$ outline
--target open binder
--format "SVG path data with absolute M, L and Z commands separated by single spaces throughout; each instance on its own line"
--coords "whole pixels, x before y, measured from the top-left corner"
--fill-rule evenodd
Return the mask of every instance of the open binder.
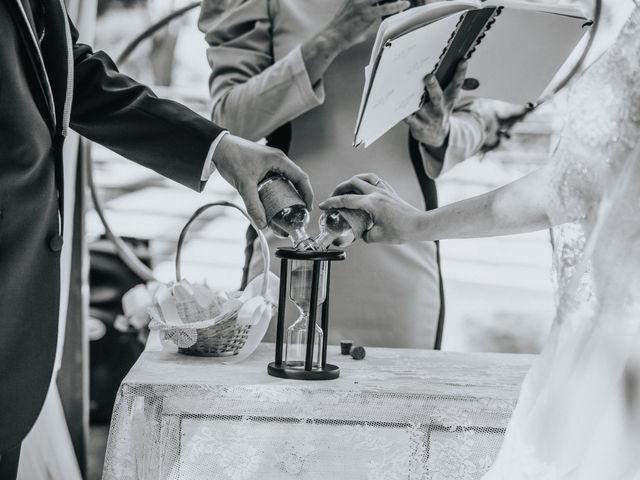
M 369 65 L 365 68 L 365 83 L 355 131 L 354 146 L 369 145 L 406 117 L 416 112 L 425 100 L 424 77 L 430 73 L 434 74 L 443 88 L 451 81 L 458 63 L 464 59 L 468 60 L 467 74 L 461 95 L 493 99 L 519 104 L 537 103 L 557 73 L 593 23 L 577 7 L 519 1 L 448 0 L 410 9 L 387 19 L 381 23 L 373 48 Z

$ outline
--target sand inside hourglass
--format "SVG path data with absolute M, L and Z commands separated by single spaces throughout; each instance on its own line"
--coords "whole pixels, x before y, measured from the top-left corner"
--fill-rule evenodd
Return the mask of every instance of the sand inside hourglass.
M 291 269 L 291 276 L 290 299 L 304 312 L 308 312 L 311 304 L 312 283 L 313 277 L 313 262 L 303 261 L 293 261 Z M 326 293 L 326 263 L 322 262 L 320 266 L 320 270 L 318 290 L 318 305 L 324 302 Z
M 313 261 L 297 261 L 292 261 L 290 275 L 290 298 L 297 306 L 300 311 L 300 316 L 287 330 L 287 343 L 285 361 L 288 367 L 295 368 L 300 368 L 304 366 L 308 348 L 307 342 L 313 278 Z M 323 332 L 316 319 L 314 323 L 312 368 L 319 368 L 321 360 L 321 349 L 323 337 Z M 327 271 L 326 262 L 321 262 L 318 266 L 319 270 L 318 293 L 317 305 L 324 303 L 326 296 L 326 275 Z

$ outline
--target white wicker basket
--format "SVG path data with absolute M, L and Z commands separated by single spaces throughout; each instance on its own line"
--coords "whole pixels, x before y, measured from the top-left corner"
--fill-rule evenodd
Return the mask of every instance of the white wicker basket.
M 204 211 L 216 206 L 233 208 L 240 211 L 249 221 L 257 233 L 260 243 L 264 267 L 259 294 L 255 297 L 247 298 L 246 292 L 227 292 L 231 307 L 221 313 L 206 305 L 202 305 L 193 298 L 186 297 L 178 298 L 174 291 L 170 298 L 165 294 L 165 301 L 170 301 L 172 310 L 179 317 L 179 321 L 168 321 L 163 314 L 161 306 L 156 303 L 150 310 L 152 321 L 149 327 L 159 330 L 165 339 L 169 339 L 178 345 L 179 352 L 190 355 L 219 357 L 237 355 L 241 353 L 245 356 L 252 352 L 242 351 L 246 348 L 253 329 L 260 328 L 259 339 L 254 339 L 249 348 L 255 348 L 264 335 L 270 319 L 275 313 L 277 309 L 270 295 L 277 287 L 277 277 L 270 273 L 270 259 L 267 241 L 261 231 L 255 225 L 244 209 L 230 202 L 221 201 L 203 205 L 193 214 L 181 231 L 178 243 L 176 257 L 176 284 L 165 290 L 168 292 L 177 285 L 184 283 L 181 272 L 181 252 L 190 226 Z M 246 321 L 239 321 L 238 317 L 246 302 L 262 296 L 269 308 L 269 319 L 264 320 L 259 326 Z M 260 281 L 260 277 L 253 282 Z

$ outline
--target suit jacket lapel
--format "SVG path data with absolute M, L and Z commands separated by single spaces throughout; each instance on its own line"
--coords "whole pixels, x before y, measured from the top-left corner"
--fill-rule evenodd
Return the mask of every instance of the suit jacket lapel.
M 46 33 L 41 48 L 53 91 L 57 116 L 58 130 L 66 137 L 71 105 L 71 98 L 73 91 L 73 57 L 70 28 L 65 7 L 61 0 L 41 0 L 46 9 L 45 24 Z
M 50 82 L 47 73 L 32 17 L 28 12 L 30 12 L 30 5 L 28 5 L 28 0 L 9 0 L 9 3 L 14 2 L 16 13 L 14 17 L 21 35 L 22 40 L 25 44 L 30 55 L 30 61 L 40 86 L 40 93 L 46 107 L 46 115 L 54 127 L 56 123 L 56 115 L 55 102 Z
M 25 11 L 25 15 L 32 30 L 36 35 L 37 37 L 37 27 L 35 23 L 34 17 L 34 13 L 32 10 L 29 0 L 20 0 L 22 7 Z
M 54 146 L 61 145 L 66 135 L 70 117 L 71 99 L 73 91 L 73 69 L 71 43 L 66 9 L 62 0 L 40 0 L 45 8 L 45 15 L 44 22 L 46 33 L 41 46 L 41 50 L 51 82 L 57 117 L 57 127 L 54 139 Z M 64 176 L 63 157 L 61 147 L 54 157 L 56 170 L 56 182 L 58 190 L 58 198 L 60 214 L 60 232 L 63 232 L 64 208 Z

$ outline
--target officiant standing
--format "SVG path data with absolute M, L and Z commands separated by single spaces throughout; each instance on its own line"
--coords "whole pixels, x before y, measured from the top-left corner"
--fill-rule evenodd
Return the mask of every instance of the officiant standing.
M 16 477 L 21 442 L 33 425 L 43 404 L 51 379 L 56 347 L 60 293 L 60 255 L 62 248 L 63 165 L 62 148 L 69 128 L 131 159 L 199 192 L 215 168 L 242 194 L 249 211 L 259 225 L 265 226 L 264 212 L 258 198 L 257 185 L 269 170 L 277 170 L 290 178 L 302 192 L 310 206 L 312 194 L 306 175 L 281 152 L 230 135 L 223 129 L 175 102 L 159 99 L 150 90 L 118 72 L 108 56 L 76 42 L 78 34 L 70 23 L 62 0 L 7 0 L 0 3 L 0 226 L 0 479 L 9 480 Z
M 364 83 L 364 68 L 368 63 L 377 27 L 383 17 L 400 12 L 410 5 L 405 1 L 392 1 L 379 6 L 372 0 L 235 0 L 223 15 L 210 16 L 204 7 L 198 24 L 209 45 L 207 56 L 212 69 L 210 88 L 213 104 L 213 119 L 226 125 L 233 133 L 252 140 L 267 137 L 269 143 L 287 151 L 310 176 L 316 196 L 327 198 L 339 182 L 362 171 L 374 171 L 397 187 L 410 204 L 422 209 L 436 207 L 436 190 L 432 178 L 478 151 L 495 131 L 494 116 L 478 114 L 470 104 L 451 113 L 465 72 L 462 64 L 450 87 L 443 92 L 432 78 L 425 83 L 432 101 L 365 150 L 352 148 L 354 126 Z M 333 269 L 331 302 L 332 316 L 331 343 L 346 338 L 370 346 L 433 348 L 442 305 L 437 246 L 433 241 L 399 246 L 379 245 L 367 246 L 359 242 L 348 248 L 348 260 Z M 258 274 L 261 268 L 254 237 L 248 235 L 248 280 Z M 269 236 L 271 250 L 289 243 Z M 318 212 L 313 212 L 311 223 L 317 223 Z M 205 0 L 204 5 L 213 4 L 217 0 Z

